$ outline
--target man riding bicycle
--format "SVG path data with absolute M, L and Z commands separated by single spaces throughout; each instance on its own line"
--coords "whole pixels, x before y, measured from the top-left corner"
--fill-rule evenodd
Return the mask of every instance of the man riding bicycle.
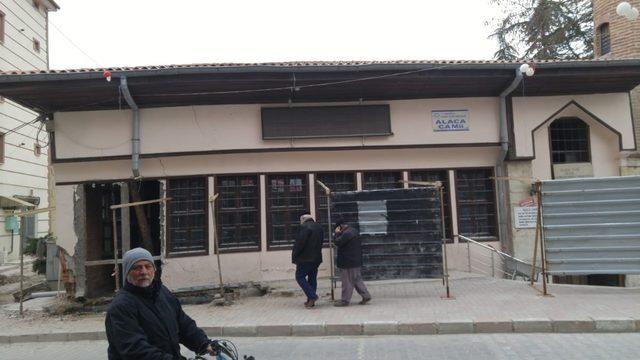
M 177 298 L 156 277 L 156 270 L 151 253 L 142 248 L 135 248 L 126 252 L 123 257 L 123 268 L 124 286 L 118 293 L 108 309 L 105 321 L 108 344 L 108 356 L 109 360 L 130 359 L 144 360 L 149 359 L 161 359 L 165 360 L 184 359 L 180 353 L 180 343 L 199 355 L 206 352 L 212 355 L 216 355 L 205 332 L 196 326 L 195 321 L 185 314 Z

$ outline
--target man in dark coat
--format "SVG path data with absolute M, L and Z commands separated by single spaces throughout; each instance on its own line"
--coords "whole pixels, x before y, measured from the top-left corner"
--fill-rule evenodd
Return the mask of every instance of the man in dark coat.
M 124 359 L 149 360 L 161 359 L 165 360 L 184 359 L 180 353 L 180 343 L 198 354 L 208 353 L 215 356 L 204 331 L 197 327 L 195 321 L 184 313 L 176 297 L 155 277 L 156 269 L 151 254 L 142 247 L 128 250 L 123 257 L 123 275 L 125 285 L 118 293 L 108 309 L 105 321 L 108 344 L 108 360 Z
M 300 217 L 301 225 L 295 241 L 292 253 L 292 263 L 296 264 L 296 281 L 305 293 L 307 300 L 304 304 L 306 308 L 313 308 L 318 298 L 317 292 L 317 278 L 318 268 L 322 261 L 322 246 L 324 233 L 321 225 L 315 222 L 313 218 L 310 214 L 305 214 Z
M 343 219 L 336 220 L 335 238 L 334 243 L 337 248 L 337 267 L 341 269 L 341 281 L 342 287 L 341 300 L 335 302 L 333 306 L 349 306 L 354 287 L 363 299 L 358 303 L 363 305 L 368 303 L 372 298 L 363 281 L 361 273 L 362 259 L 362 250 L 361 241 L 357 230 L 347 225 Z

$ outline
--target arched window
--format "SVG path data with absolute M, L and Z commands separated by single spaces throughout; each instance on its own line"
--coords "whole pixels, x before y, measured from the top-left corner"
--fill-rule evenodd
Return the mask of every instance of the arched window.
M 577 118 L 562 118 L 554 121 L 550 126 L 550 134 L 552 161 L 554 164 L 563 163 L 567 163 L 590 162 L 589 127 L 585 122 Z
M 600 55 L 604 55 L 610 52 L 611 50 L 611 43 L 610 34 L 609 23 L 604 23 L 600 25 L 598 29 L 600 46 Z

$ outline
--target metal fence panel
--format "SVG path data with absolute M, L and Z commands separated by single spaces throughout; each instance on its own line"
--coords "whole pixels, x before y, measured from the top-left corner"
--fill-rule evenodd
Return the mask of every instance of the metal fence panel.
M 414 278 L 442 278 L 442 232 L 440 198 L 439 191 L 434 188 L 412 188 L 405 189 L 376 190 L 353 192 L 339 192 L 331 194 L 332 210 L 332 221 L 341 216 L 349 225 L 358 228 L 363 247 L 363 261 L 362 274 L 366 280 L 383 279 Z
M 609 274 L 640 274 L 640 175 L 619 177 L 551 180 L 542 182 L 542 211 L 545 246 L 548 273 L 562 275 Z

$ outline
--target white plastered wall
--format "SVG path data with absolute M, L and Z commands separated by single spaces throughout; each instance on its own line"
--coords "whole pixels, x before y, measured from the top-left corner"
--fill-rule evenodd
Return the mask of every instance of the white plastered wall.
M 78 241 L 78 236 L 74 222 L 75 206 L 78 195 L 77 193 L 78 185 L 57 185 L 55 188 L 56 195 L 55 204 L 57 210 L 55 219 L 56 223 L 56 244 L 66 250 L 69 255 L 74 256 L 75 254 L 75 247 Z
M 619 136 L 603 125 L 581 109 L 573 105 L 570 105 L 534 132 L 535 149 L 536 157 L 532 162 L 533 172 L 533 177 L 541 179 L 552 179 L 551 166 L 549 136 L 549 127 L 554 119 L 565 117 L 577 117 L 584 121 L 589 127 L 590 146 L 591 160 L 593 168 L 593 174 L 595 177 L 616 176 L 620 174 L 619 165 L 620 156 L 619 141 Z
M 540 156 L 543 149 L 539 149 L 537 143 L 534 150 L 532 135 L 533 130 L 548 119 L 560 117 L 557 113 L 572 101 L 578 104 L 617 132 L 621 134 L 622 150 L 631 149 L 635 147 L 629 97 L 628 93 L 614 93 L 610 94 L 579 95 L 571 96 L 527 97 L 513 97 L 513 125 L 516 155 L 520 157 Z M 570 104 L 567 109 L 575 106 Z
M 405 145 L 467 143 L 495 143 L 499 141 L 497 98 L 462 98 L 458 99 L 436 99 L 389 101 L 393 136 L 331 139 L 262 140 L 261 131 L 260 105 L 235 105 L 201 106 L 148 109 L 141 110 L 141 154 L 151 154 L 221 150 L 233 150 L 346 146 L 396 146 Z M 83 157 L 96 157 L 129 155 L 131 151 L 131 110 L 55 113 L 56 156 L 60 159 Z M 469 109 L 469 131 L 443 132 L 434 132 L 432 128 L 431 110 Z

